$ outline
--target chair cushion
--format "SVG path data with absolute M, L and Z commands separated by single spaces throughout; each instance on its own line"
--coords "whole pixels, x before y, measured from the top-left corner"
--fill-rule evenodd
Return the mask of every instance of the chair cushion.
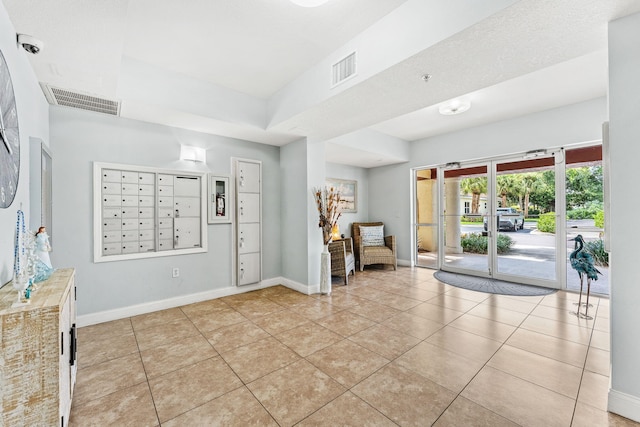
M 367 247 L 374 246 L 385 246 L 383 225 L 378 226 L 360 226 L 360 234 L 362 241 L 362 245 Z
M 392 256 L 393 254 L 392 250 L 389 248 L 385 246 L 377 246 L 375 247 L 365 247 L 363 248 L 364 254 L 366 257 L 387 256 Z

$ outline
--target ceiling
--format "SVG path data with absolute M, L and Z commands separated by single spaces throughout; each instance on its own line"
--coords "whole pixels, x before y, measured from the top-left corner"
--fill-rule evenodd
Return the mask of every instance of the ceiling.
M 29 57 L 39 81 L 46 85 L 120 101 L 120 116 L 279 146 L 303 138 L 327 143 L 327 160 L 369 168 L 408 160 L 408 143 L 427 137 L 607 95 L 607 21 L 640 11 L 640 2 L 633 0 L 498 0 L 446 2 L 431 0 L 331 0 L 317 8 L 302 8 L 286 0 L 192 0 L 183 3 L 170 0 L 112 0 L 108 2 L 89 2 L 81 0 L 2 0 L 18 33 L 31 34 L 45 43 L 42 52 Z M 331 65 L 354 50 L 358 53 L 356 76 L 338 86 L 330 87 Z M 449 117 L 437 113 L 440 104 L 458 97 L 472 102 L 470 111 Z

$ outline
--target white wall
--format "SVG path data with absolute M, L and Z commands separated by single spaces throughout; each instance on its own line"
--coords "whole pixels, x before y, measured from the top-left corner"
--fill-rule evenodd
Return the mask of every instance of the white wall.
M 9 19 L 3 4 L 0 1 L 0 49 L 7 63 L 12 80 L 18 113 L 20 140 L 20 174 L 16 196 L 12 205 L 5 209 L 0 209 L 0 286 L 11 280 L 12 276 L 14 257 L 14 245 L 17 211 L 22 204 L 28 227 L 30 211 L 29 179 L 30 167 L 30 155 L 29 142 L 30 138 L 38 138 L 48 144 L 49 138 L 48 105 L 43 95 L 27 58 L 28 54 L 17 45 L 15 29 Z
M 464 161 L 508 154 L 525 152 L 532 149 L 556 147 L 588 141 L 601 140 L 601 124 L 607 119 L 606 99 L 598 98 L 593 100 L 524 116 L 512 119 L 420 140 L 412 143 L 411 162 L 402 164 L 370 169 L 369 174 L 369 217 L 385 222 L 385 232 L 396 235 L 399 259 L 407 261 L 411 259 L 411 167 L 432 166 L 455 161 Z
M 341 234 L 343 234 L 347 237 L 351 237 L 351 226 L 353 222 L 365 222 L 369 221 L 368 198 L 369 200 L 368 169 L 340 164 L 330 163 L 326 163 L 326 174 L 327 178 L 332 178 L 357 181 L 357 213 L 343 213 L 338 222 Z
M 637 161 L 640 157 L 640 86 L 637 79 L 640 74 L 640 13 L 609 23 L 609 93 L 611 189 L 610 193 L 611 209 L 611 297 L 610 308 L 611 330 L 611 390 L 609 396 L 609 410 L 640 422 L 640 370 L 638 366 L 640 358 L 640 341 L 638 337 L 640 290 L 638 279 L 638 252 L 634 229 L 629 230 L 629 224 L 637 224 L 637 214 L 640 210 L 640 199 L 630 196 L 634 191 L 634 184 L 638 182 Z
M 232 224 L 208 225 L 208 253 L 122 261 L 93 264 L 92 165 L 94 161 L 229 174 L 231 157 L 261 160 L 263 177 L 263 279 L 281 276 L 280 235 L 280 179 L 279 148 L 238 140 L 62 107 L 51 107 L 50 129 L 53 160 L 54 227 L 52 261 L 55 267 L 71 266 L 77 268 L 78 314 L 95 313 L 229 287 L 232 283 Z M 207 165 L 201 165 L 178 160 L 180 142 L 207 148 Z M 170 276 L 172 267 L 180 267 L 180 277 L 175 279 Z

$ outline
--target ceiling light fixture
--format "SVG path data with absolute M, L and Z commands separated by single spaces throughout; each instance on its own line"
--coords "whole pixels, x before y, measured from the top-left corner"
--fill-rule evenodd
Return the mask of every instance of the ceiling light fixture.
M 453 115 L 460 114 L 470 109 L 471 103 L 465 100 L 456 99 L 451 101 L 444 104 L 440 105 L 439 110 L 440 114 L 445 115 Z
M 461 166 L 462 165 L 458 162 L 450 162 L 445 165 L 445 169 L 449 169 L 447 170 L 454 169 L 459 169 Z
M 547 151 L 544 149 L 540 149 L 536 150 L 527 151 L 523 157 L 523 158 L 528 159 L 535 158 L 543 156 L 547 154 Z
M 204 148 L 192 146 L 181 145 L 180 160 L 186 160 L 196 162 L 201 162 L 206 163 L 206 151 Z
M 299 6 L 304 7 L 317 7 L 322 5 L 326 3 L 328 0 L 289 0 L 293 3 Z
M 421 76 L 421 78 L 424 82 L 428 82 L 431 78 L 433 76 L 429 74 L 425 74 Z

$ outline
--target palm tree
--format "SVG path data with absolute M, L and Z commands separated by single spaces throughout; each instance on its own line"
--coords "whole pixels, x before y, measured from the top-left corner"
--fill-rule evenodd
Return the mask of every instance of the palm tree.
M 480 196 L 487 193 L 487 177 L 473 177 L 471 178 L 465 178 L 461 180 L 460 187 L 464 194 L 472 194 L 471 214 L 477 214 L 479 210 L 480 200 Z
M 496 184 L 497 188 L 497 192 L 501 198 L 501 207 L 509 207 L 508 198 L 517 195 L 518 184 L 514 176 L 510 174 L 508 175 L 503 175 L 497 176 Z
M 528 215 L 530 194 L 537 191 L 542 185 L 541 179 L 539 173 L 527 173 L 522 175 L 522 183 L 524 191 L 524 201 L 523 208 L 524 216 L 527 217 Z

